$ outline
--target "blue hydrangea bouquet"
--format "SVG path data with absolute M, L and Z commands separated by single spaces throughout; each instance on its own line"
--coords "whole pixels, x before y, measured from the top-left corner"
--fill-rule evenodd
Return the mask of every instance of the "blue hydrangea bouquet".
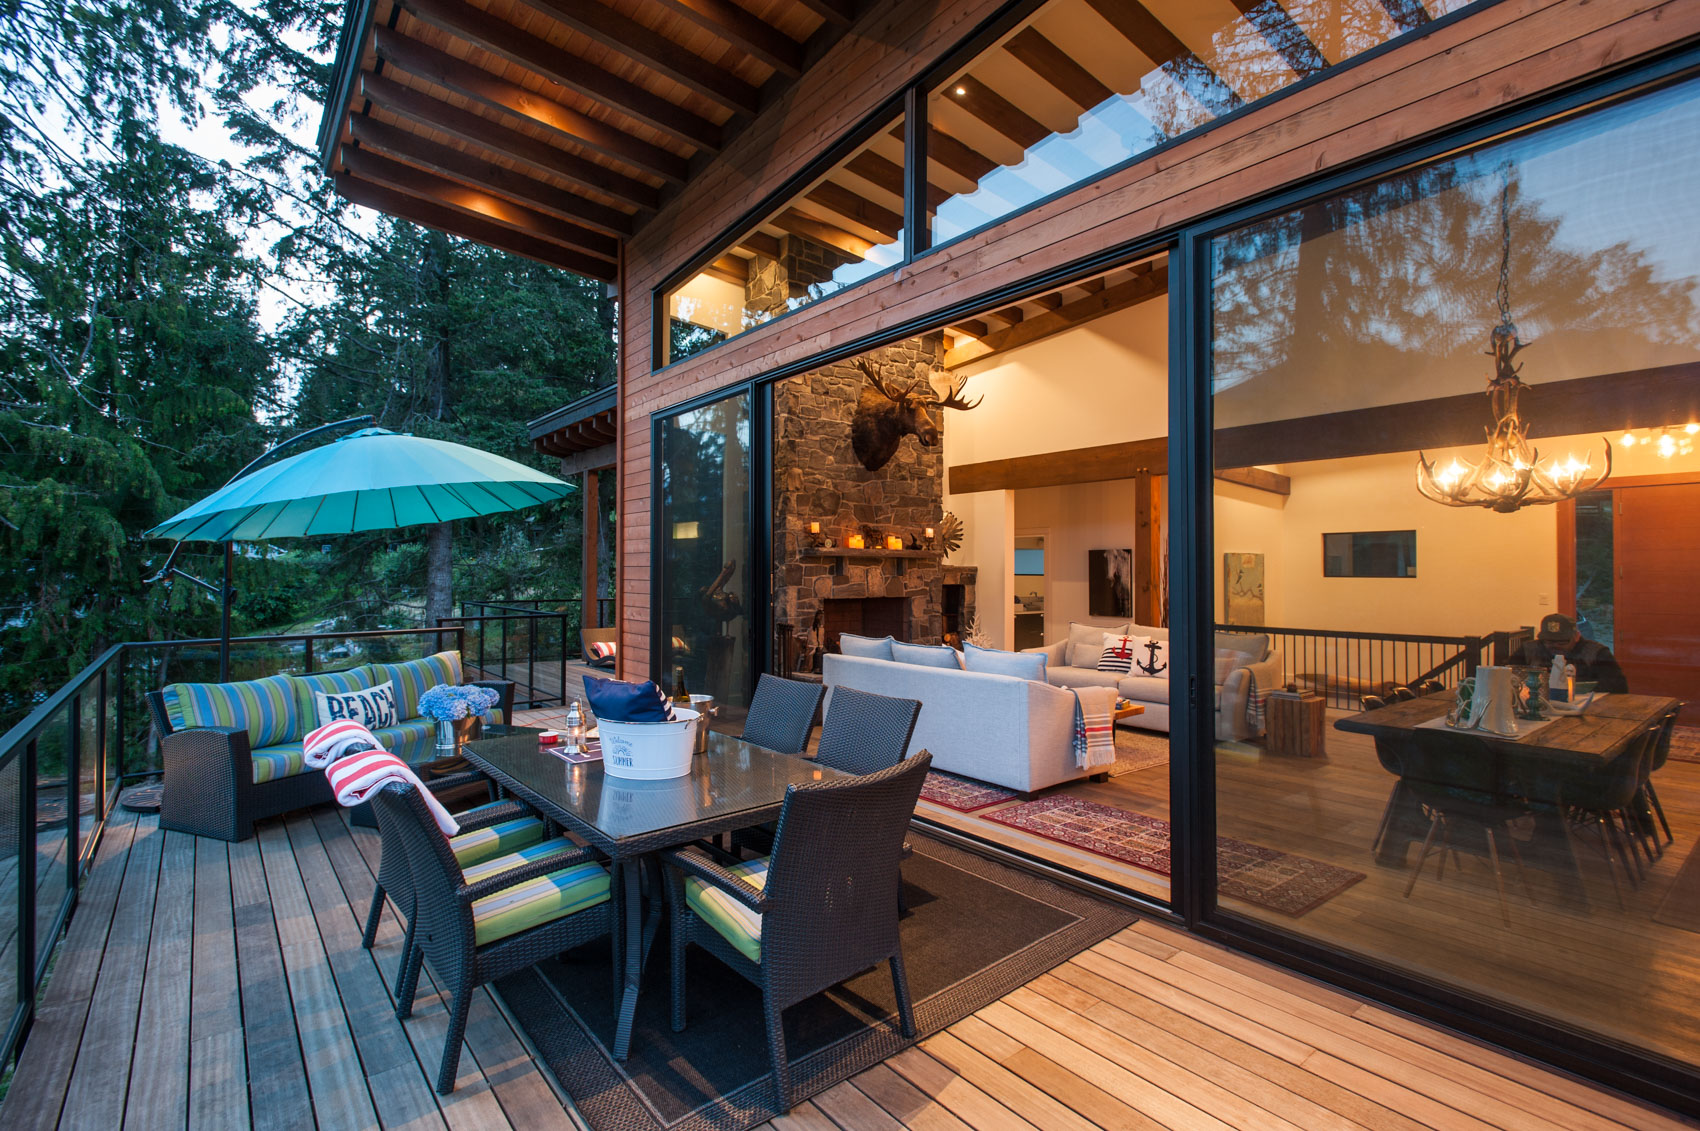
M 443 684 L 428 689 L 419 699 L 418 706 L 421 715 L 439 722 L 456 721 L 483 715 L 500 700 L 500 694 L 493 689 L 470 685 L 462 686 Z

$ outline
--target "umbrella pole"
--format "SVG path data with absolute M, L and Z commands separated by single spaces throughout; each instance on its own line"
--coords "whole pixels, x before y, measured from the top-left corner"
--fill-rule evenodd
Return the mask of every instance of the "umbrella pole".
M 219 682 L 228 682 L 230 677 L 230 653 L 231 631 L 230 620 L 232 600 L 232 583 L 233 542 L 225 542 L 224 548 L 223 584 L 221 590 L 221 632 L 219 658 Z

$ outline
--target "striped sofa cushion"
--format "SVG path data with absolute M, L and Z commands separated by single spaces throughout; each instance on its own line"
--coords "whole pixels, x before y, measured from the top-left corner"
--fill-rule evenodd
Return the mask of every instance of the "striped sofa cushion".
M 376 686 L 373 670 L 369 664 L 343 671 L 290 676 L 294 687 L 300 731 L 290 737 L 298 740 L 317 727 L 316 693 L 330 694 L 365 690 Z
M 459 685 L 462 681 L 462 668 L 460 652 L 452 650 L 404 663 L 373 665 L 375 681 L 391 680 L 394 684 L 402 719 L 412 719 L 419 716 L 418 701 L 425 691 L 440 684 Z
M 475 945 L 484 945 L 606 902 L 611 898 L 610 876 L 606 868 L 596 862 L 587 862 L 520 883 L 472 903 Z
M 162 694 L 168 720 L 174 730 L 211 726 L 240 727 L 246 730 L 251 750 L 271 746 L 302 735 L 295 691 L 290 677 L 279 675 L 256 680 L 230 683 L 180 683 L 168 685 Z
M 424 761 L 434 749 L 434 724 L 426 720 L 415 720 L 372 732 L 385 748 L 408 763 Z M 302 741 L 298 739 L 252 750 L 253 779 L 256 785 L 306 772 Z
M 450 847 L 462 869 L 510 854 L 544 839 L 545 825 L 539 817 L 519 817 L 479 829 L 469 831 L 450 838 Z
M 406 762 L 415 763 L 428 760 L 433 756 L 435 745 L 435 724 L 430 720 L 415 718 L 390 727 L 380 728 L 373 732 L 385 748 Z
M 685 887 L 687 905 L 705 922 L 712 927 L 742 954 L 753 962 L 760 963 L 762 916 L 720 888 L 697 878 L 686 878 Z M 764 888 L 768 873 L 769 857 L 756 857 L 731 867 L 727 870 L 759 890 Z

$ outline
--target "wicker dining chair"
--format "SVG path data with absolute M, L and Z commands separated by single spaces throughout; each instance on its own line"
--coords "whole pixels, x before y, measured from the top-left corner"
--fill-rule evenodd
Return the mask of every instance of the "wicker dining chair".
M 742 739 L 756 745 L 785 754 L 802 754 L 806 749 L 824 691 L 823 685 L 762 673 L 746 719 Z
M 1419 697 L 1417 692 L 1408 686 L 1398 685 L 1393 688 L 1392 691 L 1395 700 L 1400 702 L 1413 700 Z
M 447 991 L 449 1023 L 435 1090 L 440 1094 L 452 1093 L 472 995 L 476 988 L 612 932 L 617 914 L 608 872 L 591 848 L 574 845 L 565 839 L 544 841 L 524 851 L 497 858 L 463 871 L 414 786 L 392 782 L 378 790 L 372 800 L 381 827 L 396 838 L 404 853 L 414 899 L 413 938 L 404 958 L 404 972 L 395 1010 L 400 1021 L 411 1015 L 420 965 L 427 960 Z
M 665 853 L 672 927 L 672 1027 L 679 1032 L 686 1026 L 686 950 L 694 942 L 762 989 L 764 1016 L 778 1108 L 790 1110 L 789 1068 L 783 1026 L 783 1011 L 882 962 L 890 962 L 902 1036 L 915 1037 L 914 1013 L 903 963 L 897 904 L 902 847 L 932 755 L 924 751 L 893 766 L 869 775 L 788 786 L 772 854 L 725 868 L 696 845 Z

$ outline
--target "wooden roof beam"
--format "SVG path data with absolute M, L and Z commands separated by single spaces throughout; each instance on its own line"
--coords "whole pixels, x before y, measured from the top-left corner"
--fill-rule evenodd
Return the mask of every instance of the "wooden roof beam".
M 947 352 L 943 364 L 946 369 L 955 368 L 1000 352 L 1028 344 L 1121 309 L 1132 306 L 1167 292 L 1167 266 L 1120 284 L 1017 323 Z
M 830 181 L 825 181 L 807 193 L 805 199 L 842 217 L 893 240 L 901 234 L 904 221 L 902 215 L 871 202 L 843 185 Z
M 614 263 L 618 257 L 618 240 L 576 224 L 563 221 L 510 201 L 364 149 L 344 149 L 341 163 L 351 174 L 369 182 L 442 205 L 538 239 L 547 240 Z
M 963 75 L 952 85 L 944 96 L 1014 143 L 1024 152 L 1049 136 L 1052 131 L 979 80 L 970 75 Z
M 991 330 L 986 322 L 975 319 L 965 319 L 951 324 L 948 328 L 975 338 L 984 338 Z
M 1218 116 L 1240 106 L 1242 100 L 1223 80 L 1138 0 L 1086 0 L 1087 4 L 1110 24 L 1141 53 L 1165 70 L 1206 109 Z
M 728 0 L 656 0 L 661 6 L 676 13 L 736 48 L 754 57 L 781 74 L 794 78 L 802 73 L 804 56 L 803 47 L 768 23 Z
M 988 316 L 1002 322 L 1007 326 L 1014 326 L 1023 322 L 1025 318 L 1024 312 L 1019 304 L 1005 308 L 988 312 Z
M 904 194 L 904 174 L 901 166 L 871 150 L 864 150 L 843 165 L 844 170 L 865 180 L 886 192 L 901 198 Z M 955 195 L 941 186 L 928 182 L 928 203 L 930 208 L 936 208 Z
M 363 115 L 353 115 L 349 122 L 351 134 L 364 150 L 381 153 L 470 186 L 483 189 L 540 212 L 620 239 L 631 234 L 632 218 L 618 209 L 595 203 L 524 174 Z
M 779 240 L 772 236 L 756 230 L 739 240 L 734 246 L 769 259 L 777 260 L 782 252 Z
M 849 27 L 856 19 L 855 0 L 797 0 L 801 5 L 820 16 L 829 23 L 841 27 Z
M 1312 39 L 1277 0 L 1232 0 L 1247 21 L 1301 78 L 1327 69 L 1329 63 Z
M 749 261 L 732 254 L 726 254 L 715 260 L 703 269 L 702 273 L 740 286 L 747 285 L 749 273 Z
M 426 23 L 641 122 L 692 148 L 718 153 L 722 140 L 722 127 L 643 88 L 461 0 L 399 0 L 403 8 Z M 625 138 L 619 130 L 602 123 L 610 133 Z M 645 144 L 626 138 L 630 144 Z
M 617 274 L 613 265 L 593 257 L 575 253 L 555 243 L 526 236 L 497 224 L 467 216 L 450 208 L 365 181 L 347 173 L 339 173 L 333 177 L 338 194 L 357 204 L 462 238 L 466 238 L 546 264 L 605 282 L 616 282 Z
M 490 74 L 481 68 L 384 28 L 376 34 L 378 56 L 394 67 L 496 111 L 509 114 L 543 128 L 573 144 L 590 149 L 631 168 L 676 184 L 684 183 L 689 163 L 671 152 L 642 141 L 558 101 Z M 504 126 L 369 72 L 361 77 L 370 99 L 383 101 L 373 90 L 389 92 L 389 106 L 398 113 L 408 113 L 396 104 L 424 100 L 436 114 L 481 122 L 493 132 L 515 133 Z M 584 183 L 599 175 L 605 178 L 609 195 L 643 198 L 645 208 L 654 209 L 659 195 L 648 184 L 567 153 L 562 174 Z M 446 126 L 440 127 L 474 144 L 481 144 L 477 138 Z
M 801 236 L 832 248 L 856 260 L 864 260 L 877 244 L 834 226 L 807 216 L 792 209 L 787 209 L 767 222 L 793 235 Z
M 1006 42 L 1005 49 L 1019 61 L 1073 102 L 1082 111 L 1092 110 L 1116 94 L 1067 53 L 1035 28 L 1030 26 Z
M 519 0 L 522 4 L 589 38 L 605 48 L 678 83 L 735 114 L 754 116 L 760 108 L 760 91 L 729 72 L 690 51 L 682 45 L 619 12 L 589 0 Z

